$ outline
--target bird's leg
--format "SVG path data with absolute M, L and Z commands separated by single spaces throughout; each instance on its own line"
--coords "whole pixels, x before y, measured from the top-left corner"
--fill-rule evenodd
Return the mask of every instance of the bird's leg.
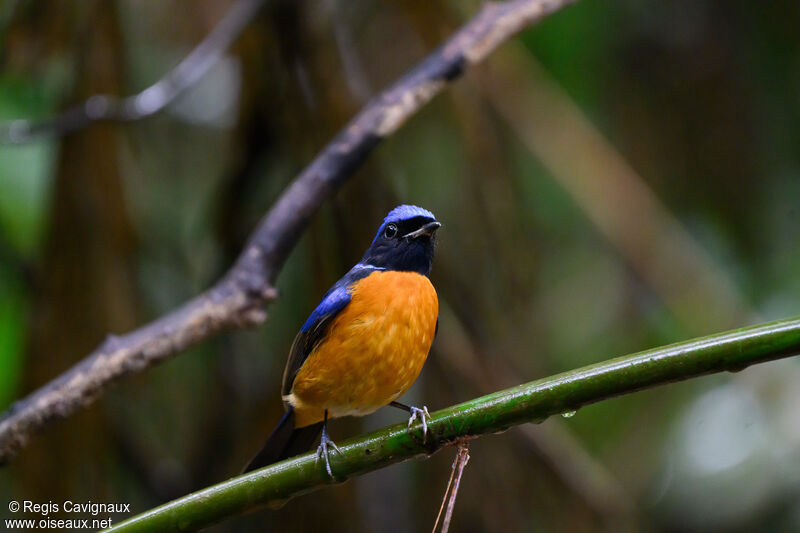
M 425 441 L 427 434 L 427 420 L 430 419 L 430 414 L 426 406 L 419 408 L 413 406 L 409 406 L 392 400 L 389 405 L 406 411 L 411 414 L 408 421 L 408 427 L 411 427 L 412 423 L 419 417 L 422 423 L 423 429 L 423 441 Z
M 329 447 L 334 449 L 337 453 L 341 454 L 341 450 L 339 448 L 330 437 L 327 430 L 327 425 L 328 411 L 325 409 L 324 419 L 322 427 L 320 444 L 317 449 L 315 464 L 319 461 L 320 457 L 324 457 L 327 472 L 331 478 L 335 477 L 333 476 L 329 461 Z

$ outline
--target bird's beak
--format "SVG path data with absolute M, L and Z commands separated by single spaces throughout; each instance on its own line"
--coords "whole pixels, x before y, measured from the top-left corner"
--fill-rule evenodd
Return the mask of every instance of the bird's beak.
M 414 239 L 424 236 L 431 236 L 441 227 L 441 223 L 434 221 L 426 224 L 420 228 L 403 236 L 403 238 Z

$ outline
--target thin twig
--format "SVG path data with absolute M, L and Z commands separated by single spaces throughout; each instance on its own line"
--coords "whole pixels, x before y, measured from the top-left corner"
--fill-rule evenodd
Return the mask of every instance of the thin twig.
M 469 444 L 468 440 L 460 440 L 458 446 L 458 450 L 453 465 L 453 472 L 455 472 L 455 481 L 447 503 L 447 508 L 442 526 L 441 533 L 447 533 L 449 530 L 454 506 L 464 469 L 470 458 L 469 453 Z M 451 480 L 454 478 L 451 472 Z M 447 498 L 447 493 L 444 497 Z
M 83 128 L 94 122 L 105 121 L 127 122 L 141 120 L 162 110 L 186 90 L 195 85 L 221 57 L 253 19 L 266 0 L 238 0 L 208 35 L 177 65 L 156 82 L 139 93 L 127 97 L 99 94 L 92 96 L 82 103 L 68 109 L 56 116 L 38 121 L 21 119 L 0 123 L 0 144 L 19 144 L 31 142 L 45 137 L 60 136 Z
M 432 533 L 436 533 L 441 516 L 444 510 L 448 495 L 452 484 L 456 469 L 456 465 L 458 460 L 458 452 L 454 458 L 448 482 L 442 500 L 432 531 Z
M 482 59 L 516 32 L 575 0 L 511 0 L 487 5 L 438 49 L 364 107 L 297 177 L 282 194 L 256 228 L 233 267 L 214 286 L 185 304 L 137 330 L 118 337 L 112 336 L 82 361 L 54 380 L 13 405 L 0 419 L 0 464 L 8 463 L 27 442 L 33 433 L 54 420 L 68 416 L 91 403 L 113 383 L 128 375 L 140 372 L 221 331 L 261 324 L 267 319 L 263 306 L 277 297 L 272 285 L 286 258 L 313 214 L 363 162 L 373 149 L 463 72 L 466 67 Z

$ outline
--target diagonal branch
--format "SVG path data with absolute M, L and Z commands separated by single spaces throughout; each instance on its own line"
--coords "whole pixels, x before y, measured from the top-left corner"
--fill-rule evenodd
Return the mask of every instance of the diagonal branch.
M 577 411 L 581 407 L 606 399 L 660 385 L 724 371 L 736 372 L 754 364 L 800 354 L 800 317 L 726 332 L 621 357 L 510 388 L 432 413 L 428 426 L 428 442 L 422 442 L 421 423 L 410 430 L 402 423 L 339 444 L 342 452 L 331 456 L 331 467 L 339 482 L 404 460 L 426 457 L 444 447 L 469 438 L 500 432 L 527 422 L 540 422 L 553 415 Z M 265 506 L 278 507 L 291 498 L 331 484 L 324 466 L 316 463 L 314 454 L 305 454 L 207 488 L 141 514 L 110 528 L 108 532 L 125 533 L 152 531 L 167 532 L 196 530 L 217 522 Z
M 266 320 L 264 305 L 277 297 L 272 285 L 286 258 L 313 214 L 359 166 L 379 142 L 390 135 L 470 65 L 481 60 L 514 33 L 575 0 L 510 0 L 506 2 L 488 4 L 444 44 L 388 89 L 367 104 L 294 180 L 259 223 L 233 267 L 214 286 L 177 309 L 134 331 L 118 337 L 111 336 L 90 355 L 59 377 L 13 405 L 0 419 L 0 465 L 9 462 L 36 431 L 55 419 L 66 417 L 95 400 L 113 383 L 126 376 L 144 370 L 221 331 L 260 324 Z
M 60 136 L 83 128 L 94 122 L 109 121 L 126 122 L 140 120 L 161 111 L 185 91 L 197 83 L 221 57 L 253 19 L 266 0 L 238 0 L 208 35 L 176 66 L 155 83 L 137 94 L 122 98 L 112 95 L 98 94 L 56 116 L 38 121 L 21 119 L 0 123 L 0 144 L 21 144 L 31 142 L 46 136 Z

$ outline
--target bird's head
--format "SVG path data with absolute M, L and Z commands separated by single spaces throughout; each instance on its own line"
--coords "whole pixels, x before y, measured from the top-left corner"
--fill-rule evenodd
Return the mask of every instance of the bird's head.
M 413 271 L 425 275 L 429 274 L 433 260 L 435 232 L 441 225 L 431 212 L 419 207 L 410 205 L 400 205 L 388 213 L 380 227 L 372 243 L 362 258 L 360 263 L 390 270 L 407 271 Z

